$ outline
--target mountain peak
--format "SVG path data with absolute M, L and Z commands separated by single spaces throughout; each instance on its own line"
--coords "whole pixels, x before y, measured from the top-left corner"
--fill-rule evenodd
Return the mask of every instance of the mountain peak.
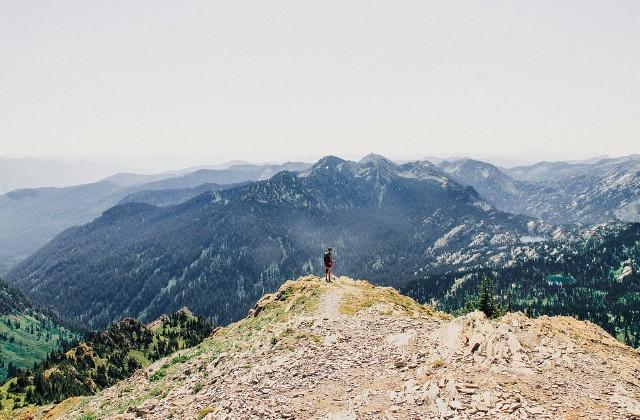
M 314 164 L 312 167 L 327 167 L 331 168 L 346 162 L 345 160 L 336 156 L 331 155 L 327 155 Z
M 329 284 L 312 275 L 295 281 L 288 281 L 276 292 L 263 297 L 245 319 L 220 329 L 198 346 L 157 362 L 102 394 L 54 408 L 71 417 L 86 415 L 113 417 L 130 407 L 138 414 L 166 418 L 171 415 L 183 418 L 225 417 L 232 418 L 264 417 L 308 418 L 331 417 L 351 418 L 392 416 L 403 418 L 420 418 L 489 416 L 494 418 L 569 417 L 587 414 L 594 418 L 620 418 L 640 415 L 640 359 L 637 351 L 619 343 L 600 328 L 590 323 L 567 317 L 541 317 L 533 320 L 520 313 L 511 313 L 498 320 L 489 320 L 479 311 L 455 318 L 418 303 L 390 288 L 376 287 L 367 282 L 341 277 Z M 153 387 L 163 391 L 158 394 L 148 393 Z
M 363 165 L 363 164 L 367 164 L 373 162 L 385 162 L 390 164 L 394 164 L 392 161 L 381 155 L 370 153 L 358 161 L 358 164 Z
M 151 322 L 146 324 L 146 327 L 153 331 L 160 329 L 165 327 L 165 323 L 169 321 L 172 316 L 168 314 L 164 314 Z M 185 306 L 174 312 L 173 315 L 175 317 L 187 318 L 189 319 L 196 318 L 196 315 L 193 314 L 189 308 Z
M 185 306 L 176 311 L 176 315 L 190 317 L 194 317 L 194 316 L 193 312 L 187 307 Z
M 348 164 L 353 163 L 332 155 L 329 155 L 322 158 L 305 171 L 304 170 L 301 174 L 302 177 L 307 177 L 317 175 L 324 175 L 330 173 L 341 173 L 345 168 L 351 166 Z

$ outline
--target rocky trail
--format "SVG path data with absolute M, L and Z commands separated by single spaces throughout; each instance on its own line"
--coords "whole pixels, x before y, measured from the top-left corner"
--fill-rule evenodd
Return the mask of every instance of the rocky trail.
M 25 411 L 21 415 L 48 418 L 77 418 L 90 415 L 96 418 L 203 419 L 287 418 L 358 419 L 450 418 L 455 419 L 559 419 L 640 419 L 640 356 L 638 351 L 621 344 L 593 324 L 566 317 L 530 319 L 520 313 L 508 314 L 500 320 L 488 320 L 478 312 L 454 319 L 390 290 L 342 277 L 328 284 L 313 276 L 285 284 L 278 292 L 264 297 L 244 320 L 216 331 L 211 338 L 196 347 L 155 363 L 123 382 L 92 397 L 74 399 L 36 411 Z

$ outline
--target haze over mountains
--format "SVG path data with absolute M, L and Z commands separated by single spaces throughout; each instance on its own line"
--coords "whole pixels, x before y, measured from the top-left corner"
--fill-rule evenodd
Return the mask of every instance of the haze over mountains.
M 379 155 L 370 155 L 357 162 L 328 156 L 313 164 L 254 165 L 242 164 L 219 170 L 203 169 L 161 179 L 151 179 L 133 174 L 117 175 L 99 183 L 70 188 L 15 191 L 0 197 L 0 213 L 13 222 L 1 225 L 7 267 L 35 251 L 6 276 L 38 303 L 57 307 L 68 318 L 96 329 L 127 315 L 148 320 L 186 305 L 222 324 L 238 319 L 259 295 L 278 287 L 285 279 L 321 270 L 321 250 L 329 244 L 336 248 L 339 270 L 398 287 L 455 270 L 511 264 L 525 240 L 580 241 L 573 228 L 557 228 L 557 224 L 609 222 L 621 218 L 631 221 L 638 219 L 634 209 L 640 199 L 640 158 L 633 156 L 589 162 L 556 162 L 504 169 L 476 160 L 443 161 L 436 165 L 426 161 L 397 164 Z M 429 286 L 444 293 L 450 280 Z M 525 245 L 526 252 L 535 252 L 535 245 Z
M 284 279 L 319 270 L 321 266 L 321 249 L 330 244 L 337 247 L 341 270 L 363 275 L 369 274 L 378 281 L 391 281 L 395 276 L 429 268 L 435 270 L 457 264 L 474 263 L 466 257 L 481 254 L 489 256 L 528 233 L 536 224 L 531 218 L 504 213 L 490 206 L 472 189 L 458 184 L 429 162 L 398 165 L 374 155 L 357 163 L 333 157 L 324 158 L 302 173 L 282 172 L 267 180 L 228 190 L 202 194 L 180 205 L 160 208 L 140 203 L 129 203 L 114 207 L 90 224 L 67 230 L 11 272 L 8 277 L 38 301 L 58 306 L 68 316 L 96 327 L 104 325 L 126 314 L 149 320 L 168 308 L 185 305 L 221 323 L 236 319 L 262 294 L 279 286 Z M 75 300 L 81 295 L 97 304 L 88 306 Z M 463 244 L 467 255 L 451 256 Z
M 16 158 L 8 158 L 0 156 L 0 194 L 13 190 L 22 188 L 55 187 L 61 187 L 77 185 L 97 181 L 120 170 L 122 166 L 83 161 L 75 162 L 68 162 L 52 159 Z
M 468 159 L 450 162 L 445 161 L 439 165 L 442 169 L 463 184 L 472 186 L 482 195 L 499 208 L 511 212 L 530 215 L 554 224 L 575 223 L 598 223 L 612 220 L 617 218 L 628 221 L 640 221 L 640 215 L 637 210 L 640 204 L 640 155 L 632 155 L 613 159 L 605 159 L 587 163 L 543 162 L 529 166 L 501 169 L 487 163 Z
M 122 200 L 146 202 L 158 205 L 178 204 L 204 191 L 219 190 L 235 184 L 267 178 L 279 170 L 300 170 L 309 166 L 301 163 L 287 163 L 280 165 L 251 165 L 233 166 L 227 169 L 196 169 L 152 175 L 122 173 L 113 175 L 99 182 L 62 188 L 39 188 L 15 190 L 0 196 L 0 272 L 5 271 L 19 261 L 25 258 L 66 228 L 86 223 L 101 215 L 103 211 L 115 205 Z

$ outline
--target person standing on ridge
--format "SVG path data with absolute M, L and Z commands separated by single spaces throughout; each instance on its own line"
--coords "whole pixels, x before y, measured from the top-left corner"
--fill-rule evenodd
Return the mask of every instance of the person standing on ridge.
M 325 275 L 325 281 L 329 282 L 331 281 L 332 269 L 334 261 L 331 247 L 329 247 L 327 251 L 324 253 Z

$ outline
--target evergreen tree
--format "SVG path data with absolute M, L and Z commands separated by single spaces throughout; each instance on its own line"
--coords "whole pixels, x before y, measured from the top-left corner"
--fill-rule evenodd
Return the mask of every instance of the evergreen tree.
M 469 302 L 468 303 L 467 307 L 471 307 L 472 309 L 481 311 L 489 318 L 496 318 L 502 316 L 505 312 L 499 303 L 495 301 L 494 292 L 494 287 L 487 275 L 484 275 L 481 281 L 477 298 Z

